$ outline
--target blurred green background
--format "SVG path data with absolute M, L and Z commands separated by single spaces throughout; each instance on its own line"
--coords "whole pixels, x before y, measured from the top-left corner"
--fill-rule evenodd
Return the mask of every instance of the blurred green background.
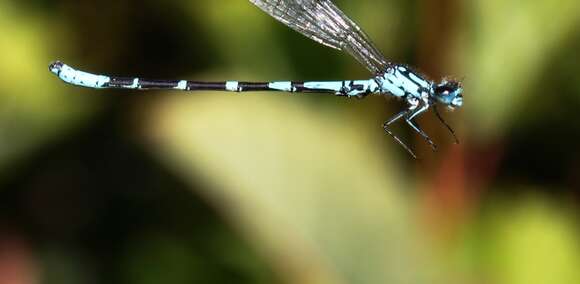
M 465 103 L 462 109 L 444 114 L 460 136 L 461 144 L 456 145 L 431 112 L 418 119 L 441 147 L 435 154 L 403 124 L 395 130 L 414 146 L 421 159 L 416 162 L 382 130 L 381 123 L 404 106 L 397 100 L 371 96 L 363 100 L 314 95 L 147 92 L 83 89 L 62 84 L 46 68 L 55 59 L 96 73 L 205 80 L 321 80 L 366 78 L 370 75 L 348 55 L 323 47 L 282 25 L 245 0 L 92 1 L 0 0 L 0 283 L 492 283 L 580 283 L 579 193 L 580 185 L 580 52 L 580 5 L 576 0 L 474 1 L 336 0 L 337 4 L 363 28 L 391 61 L 409 64 L 434 79 L 451 74 L 465 82 Z

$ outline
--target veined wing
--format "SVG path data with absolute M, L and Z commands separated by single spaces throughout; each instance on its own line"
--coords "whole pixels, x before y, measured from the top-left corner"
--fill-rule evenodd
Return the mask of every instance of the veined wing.
M 336 49 L 345 51 L 350 54 L 361 63 L 369 70 L 375 74 L 383 72 L 391 65 L 374 46 L 371 42 L 369 38 L 356 23 L 349 18 L 337 7 L 329 0 L 249 0 L 254 4 L 281 22 L 317 42 Z

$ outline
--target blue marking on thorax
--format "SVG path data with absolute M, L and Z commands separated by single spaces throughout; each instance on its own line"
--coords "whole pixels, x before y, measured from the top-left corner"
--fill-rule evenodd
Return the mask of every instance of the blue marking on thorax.
M 97 75 L 81 71 L 76 70 L 67 65 L 63 64 L 58 75 L 60 79 L 70 84 L 87 87 L 94 88 L 103 88 L 105 84 L 110 83 L 110 77 L 101 75 Z
M 409 94 L 417 98 L 421 98 L 423 93 L 430 90 L 432 84 L 431 82 L 420 77 L 416 74 L 406 68 L 401 66 L 397 66 L 388 70 L 385 74 L 376 78 L 378 80 L 383 92 L 388 92 L 397 97 L 403 97 Z
M 431 86 L 431 82 L 420 77 L 415 73 L 409 73 L 409 78 L 413 81 L 418 84 L 422 87 L 426 89 L 429 89 Z

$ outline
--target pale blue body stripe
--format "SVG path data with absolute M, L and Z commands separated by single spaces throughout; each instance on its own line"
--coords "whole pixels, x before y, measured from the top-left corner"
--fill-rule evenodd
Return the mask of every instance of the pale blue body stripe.
M 185 80 L 181 80 L 175 88 L 175 89 L 180 90 L 187 90 L 187 81 Z
M 268 84 L 268 87 L 273 90 L 276 90 L 286 92 L 291 92 L 293 91 L 292 86 L 292 82 L 288 81 L 279 81 L 275 82 L 272 82 Z
M 312 81 L 310 82 L 305 82 L 304 84 L 304 88 L 309 89 L 323 89 L 332 90 L 336 92 L 338 92 L 342 89 L 343 83 L 338 81 L 326 81 L 328 82 L 320 81 Z
M 54 73 L 58 75 L 60 79 L 67 83 L 75 85 L 87 87 L 92 88 L 103 88 L 105 84 L 110 82 L 110 76 L 97 75 L 81 71 L 76 70 L 71 67 L 67 65 L 63 65 L 60 70 L 50 70 Z
M 349 97 L 357 97 L 366 94 L 380 94 L 379 86 L 373 78 L 368 80 L 339 81 L 320 81 L 304 82 L 304 89 L 323 89 L 330 90 L 334 91 L 336 95 L 344 94 Z
M 133 84 L 127 87 L 129 89 L 135 89 L 139 88 L 139 80 L 138 78 L 134 78 L 133 80 Z
M 227 81 L 226 84 L 226 91 L 237 92 L 242 91 L 239 88 L 239 82 L 237 81 Z

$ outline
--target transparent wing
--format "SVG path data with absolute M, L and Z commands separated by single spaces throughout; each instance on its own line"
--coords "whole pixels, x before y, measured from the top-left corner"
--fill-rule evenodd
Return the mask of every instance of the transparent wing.
M 281 22 L 317 42 L 336 49 L 345 51 L 350 54 L 368 69 L 375 74 L 383 72 L 391 65 L 374 46 L 368 37 L 357 24 L 350 19 L 337 7 L 329 0 L 249 0 L 254 4 Z

